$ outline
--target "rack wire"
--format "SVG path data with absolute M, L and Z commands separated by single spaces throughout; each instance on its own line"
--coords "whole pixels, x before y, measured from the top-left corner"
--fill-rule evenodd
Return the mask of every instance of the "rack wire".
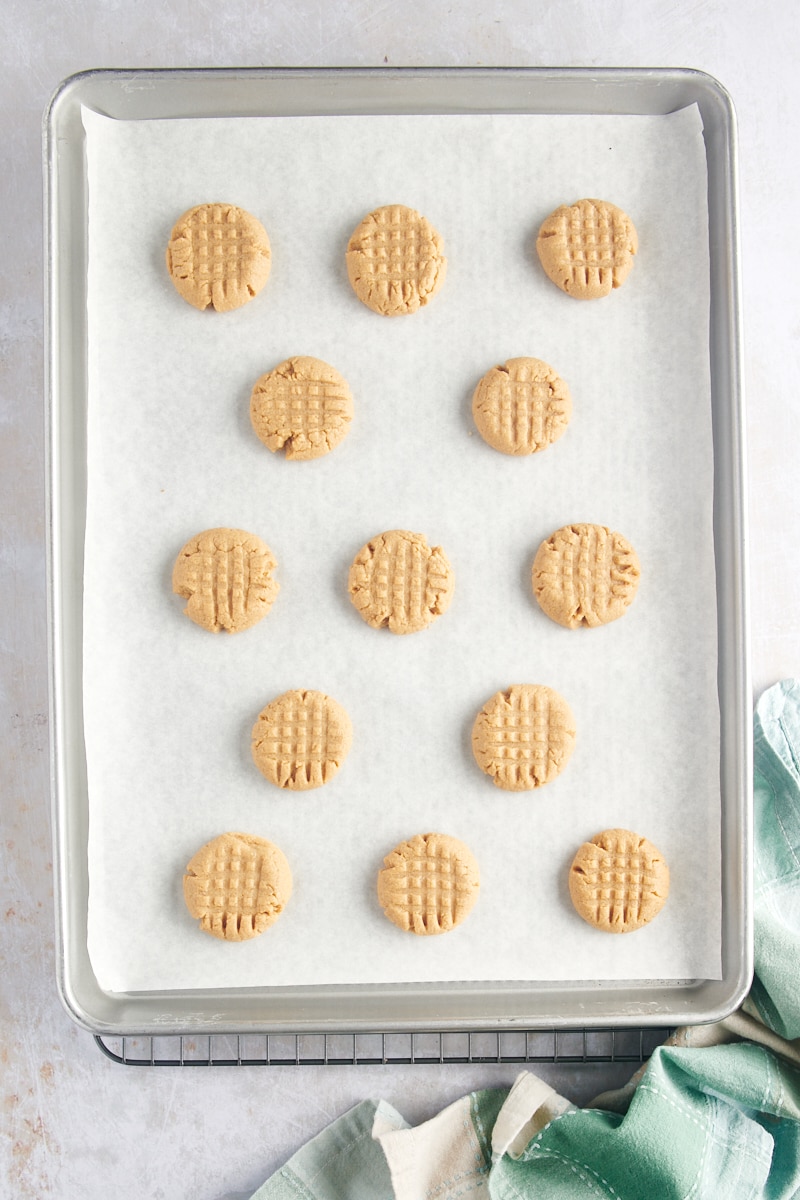
M 296 1034 L 226 1034 L 133 1036 L 95 1036 L 95 1041 L 103 1053 L 114 1062 L 129 1066 L 204 1067 L 259 1066 L 292 1066 L 559 1063 L 643 1063 L 671 1032 L 671 1028 L 645 1028 L 623 1029 L 555 1029 L 531 1031 Z

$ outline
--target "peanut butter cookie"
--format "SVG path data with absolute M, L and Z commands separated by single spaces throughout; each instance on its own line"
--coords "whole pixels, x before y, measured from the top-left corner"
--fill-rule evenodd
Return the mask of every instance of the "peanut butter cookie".
M 263 838 L 243 833 L 224 833 L 199 849 L 187 866 L 183 881 L 184 898 L 191 916 L 199 920 L 201 930 L 219 939 L 238 942 L 256 937 L 276 921 L 287 904 L 292 892 L 292 874 L 286 857 L 278 847 Z
M 287 692 L 276 698 L 261 711 L 253 727 L 251 746 L 254 762 L 263 775 L 276 786 L 290 790 L 309 790 L 326 784 L 336 775 L 351 748 L 352 728 L 349 716 L 341 705 L 321 692 L 310 690 L 297 690 Z
M 600 930 L 611 933 L 624 933 L 636 930 L 651 921 L 661 910 L 669 895 L 669 869 L 662 855 L 646 838 L 625 829 L 608 829 L 582 844 L 576 854 L 569 871 L 569 887 L 572 900 L 578 914 L 587 922 Z
M 475 423 L 483 439 L 496 450 L 509 455 L 527 455 L 544 450 L 563 435 L 571 418 L 572 402 L 567 385 L 547 363 L 535 358 L 523 357 L 507 360 L 504 365 L 491 368 L 480 380 L 473 395 L 472 408 Z
M 166 252 L 166 264 L 171 279 L 181 296 L 194 307 L 203 310 L 210 305 L 219 312 L 234 310 L 249 302 L 266 284 L 271 268 L 271 251 L 267 233 L 260 221 L 248 212 L 233 205 L 224 203 L 205 203 L 190 209 L 180 217 L 173 228 Z
M 269 547 L 257 536 L 239 529 L 217 528 L 208 530 L 191 539 L 181 550 L 174 565 L 172 580 L 174 592 L 189 601 L 184 613 L 194 622 L 213 633 L 225 628 L 230 634 L 252 627 L 268 613 L 279 591 L 279 585 L 272 575 L 276 562 Z
M 387 628 L 395 634 L 406 634 L 424 629 L 448 609 L 455 588 L 453 571 L 441 547 L 430 547 L 423 535 L 402 530 L 394 530 L 382 533 L 365 544 L 356 556 L 350 568 L 348 588 L 352 602 L 364 620 L 374 628 Z
M 633 267 L 638 247 L 637 233 L 632 221 L 623 210 L 608 202 L 594 199 L 583 199 L 569 206 L 561 206 L 548 216 L 540 227 L 536 245 L 538 255 L 546 274 L 561 290 L 577 299 L 594 299 L 603 297 L 622 285 Z
M 531 790 L 552 781 L 563 771 L 573 752 L 576 737 L 574 717 L 568 703 L 554 689 L 541 685 L 513 685 L 493 695 L 479 712 L 472 729 L 472 748 L 476 762 L 498 787 L 511 791 Z
M 635 598 L 641 574 L 639 559 L 630 543 L 622 535 L 603 526 L 591 524 L 575 524 L 562 527 L 541 543 L 534 559 L 531 578 L 534 595 L 543 611 L 555 622 L 572 629 L 582 626 L 593 627 L 609 623 L 622 617 Z
M 259 378 L 252 389 L 250 412 L 253 428 L 258 437 L 271 451 L 284 450 L 287 460 L 307 460 L 324 456 L 343 440 L 348 432 L 353 413 L 353 400 L 348 384 L 336 369 L 319 359 L 307 356 L 290 358 Z
M 445 279 L 446 263 L 442 238 L 427 219 L 411 208 L 400 205 L 391 205 L 375 209 L 361 221 L 351 236 L 346 253 L 348 276 L 358 299 L 379 315 L 392 316 L 409 314 L 426 305 L 440 289 Z
M 384 859 L 384 866 L 379 872 L 377 884 L 378 899 L 386 917 L 402 930 L 420 935 L 433 935 L 448 932 L 464 920 L 477 901 L 480 882 L 478 864 L 473 854 L 463 842 L 449 835 L 429 833 L 416 836 L 396 846 Z

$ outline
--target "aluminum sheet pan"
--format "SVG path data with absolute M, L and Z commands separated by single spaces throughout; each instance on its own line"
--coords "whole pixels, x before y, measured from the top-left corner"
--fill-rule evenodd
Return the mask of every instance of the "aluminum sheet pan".
M 437 1028 L 664 1023 L 713 1019 L 734 1007 L 748 986 L 751 970 L 749 879 L 750 837 L 750 696 L 747 647 L 744 502 L 734 130 L 732 107 L 722 88 L 706 76 L 690 71 L 295 71 L 92 72 L 66 82 L 55 96 L 47 117 L 50 313 L 50 586 L 52 643 L 54 832 L 56 840 L 61 994 L 70 1013 L 96 1032 Z M 198 116 L 485 113 L 658 114 L 694 105 L 701 111 L 707 156 L 711 282 L 710 356 L 714 455 L 714 546 L 716 563 L 721 737 L 722 885 L 722 978 L 685 980 L 493 982 L 201 989 L 126 993 L 103 990 L 95 976 L 87 949 L 88 890 L 88 801 L 82 721 L 82 585 L 86 495 L 87 321 L 87 187 L 81 106 L 121 120 Z

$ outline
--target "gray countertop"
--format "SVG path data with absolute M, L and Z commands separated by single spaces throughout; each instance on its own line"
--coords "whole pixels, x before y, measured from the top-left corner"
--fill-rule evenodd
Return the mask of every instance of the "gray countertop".
M 303 1142 L 361 1098 L 383 1096 L 415 1124 L 474 1087 L 510 1085 L 519 1069 L 514 1064 L 176 1069 L 130 1069 L 110 1063 L 62 1010 L 55 987 L 49 787 L 44 560 L 44 483 L 41 114 L 60 79 L 89 67 L 406 65 L 643 66 L 696 67 L 717 76 L 732 94 L 739 120 L 749 450 L 754 684 L 757 690 L 800 670 L 800 546 L 795 457 L 800 422 L 797 281 L 800 251 L 789 216 L 800 209 L 800 173 L 795 147 L 800 109 L 800 22 L 789 0 L 759 10 L 741 0 L 689 0 L 680 6 L 644 0 L 538 2 L 465 0 L 452 6 L 419 0 L 390 3 L 258 0 L 139 0 L 4 0 L 0 8 L 3 169 L 1 188 L 6 236 L 0 267 L 1 422 L 0 719 L 2 723 L 2 966 L 0 970 L 1 1194 L 15 1197 L 212 1199 L 249 1194 Z M 562 1064 L 545 1066 L 538 1072 L 578 1103 L 627 1077 L 630 1067 Z

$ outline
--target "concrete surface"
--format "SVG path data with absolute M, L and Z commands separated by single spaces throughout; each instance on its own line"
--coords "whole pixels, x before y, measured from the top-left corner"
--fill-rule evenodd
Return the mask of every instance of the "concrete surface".
M 251 65 L 479 65 L 692 66 L 716 75 L 732 93 L 739 116 L 751 503 L 753 661 L 755 690 L 800 670 L 800 525 L 797 519 L 798 371 L 800 250 L 793 217 L 800 208 L 800 176 L 796 147 L 800 100 L 800 17 L 790 0 L 757 6 L 722 0 L 563 0 L 463 0 L 458 4 L 403 0 L 382 2 L 305 0 L 138 0 L 2 0 L 0 6 L 3 251 L 0 261 L 0 696 L 2 832 L 0 1034 L 0 1194 L 10 1197 L 222 1200 L 223 1195 L 247 1195 L 297 1147 L 335 1116 L 365 1096 L 383 1096 L 416 1123 L 472 1087 L 511 1083 L 518 1068 L 485 1066 L 170 1070 L 134 1070 L 110 1064 L 64 1013 L 55 994 L 49 803 L 44 567 L 41 115 L 52 89 L 66 75 L 88 67 Z M 580 1102 L 627 1074 L 624 1068 L 559 1068 L 541 1072 Z

